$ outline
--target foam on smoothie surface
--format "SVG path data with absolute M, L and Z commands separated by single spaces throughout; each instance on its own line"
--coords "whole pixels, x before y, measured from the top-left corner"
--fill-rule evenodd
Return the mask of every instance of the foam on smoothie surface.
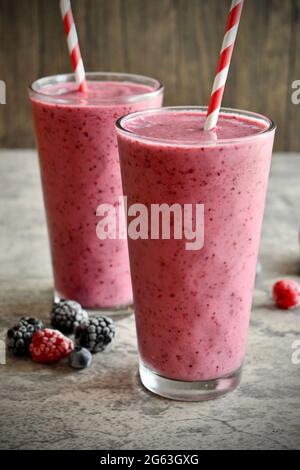
M 191 111 L 185 112 L 169 112 L 145 115 L 134 118 L 125 119 L 123 125 L 125 129 L 136 134 L 141 137 L 159 139 L 183 143 L 197 143 L 212 142 L 220 140 L 245 137 L 260 133 L 266 130 L 269 126 L 264 122 L 246 118 L 233 114 L 220 114 L 218 125 L 214 130 L 208 132 L 203 130 L 205 119 L 205 113 Z
M 60 83 L 43 87 L 39 92 L 40 94 L 49 96 L 68 101 L 68 102 L 72 101 L 73 104 L 95 104 L 95 100 L 101 101 L 102 100 L 109 102 L 121 100 L 125 98 L 136 97 L 137 95 L 141 95 L 154 91 L 151 87 L 141 84 L 113 81 L 112 82 L 106 81 L 96 81 L 92 81 L 88 83 L 88 91 L 85 93 L 79 93 L 76 83 L 72 82 L 64 83 Z

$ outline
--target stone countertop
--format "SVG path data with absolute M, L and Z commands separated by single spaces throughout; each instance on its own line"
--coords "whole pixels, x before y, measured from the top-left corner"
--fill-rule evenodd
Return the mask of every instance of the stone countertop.
M 262 273 L 258 279 L 255 291 L 247 354 L 242 382 L 235 392 L 215 401 L 196 403 L 177 402 L 157 397 L 144 389 L 138 379 L 135 331 L 133 317 L 117 321 L 118 334 L 111 352 L 96 355 L 90 369 L 77 372 L 62 364 L 51 366 L 40 365 L 29 360 L 7 357 L 7 364 L 0 366 L 0 449 L 7 449 L 192 449 L 300 449 L 300 365 L 292 365 L 293 342 L 300 339 L 300 311 L 287 312 L 275 310 L 270 295 L 272 283 L 283 276 L 297 279 L 297 272 L 300 264 L 298 242 L 300 191 L 300 158 L 296 155 L 275 155 L 273 159 L 261 249 Z M 47 319 L 52 302 L 52 279 L 36 153 L 32 151 L 11 151 L 0 151 L 0 336 L 3 340 L 7 328 L 22 315 L 28 314 Z

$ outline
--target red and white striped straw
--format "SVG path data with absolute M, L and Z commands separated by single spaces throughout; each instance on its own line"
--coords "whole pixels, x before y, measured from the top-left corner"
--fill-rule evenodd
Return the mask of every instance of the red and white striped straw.
M 85 76 L 85 72 L 81 55 L 77 33 L 73 16 L 71 6 L 70 0 L 60 0 L 60 7 L 63 20 L 64 24 L 65 34 L 66 34 L 68 47 L 71 58 L 71 61 L 77 85 L 80 91 L 87 91 L 87 84 Z
M 204 130 L 208 131 L 214 128 L 217 124 L 218 119 L 223 96 L 234 46 L 237 34 L 242 11 L 244 0 L 232 0 L 230 11 L 228 17 L 221 51 L 211 94 L 210 101 L 204 126 Z

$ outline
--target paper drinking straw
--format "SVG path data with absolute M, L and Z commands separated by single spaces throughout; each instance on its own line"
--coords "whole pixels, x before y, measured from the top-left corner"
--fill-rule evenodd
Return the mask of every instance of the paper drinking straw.
M 81 55 L 75 24 L 72 12 L 70 0 L 60 0 L 60 7 L 63 20 L 64 24 L 65 34 L 66 34 L 68 47 L 71 58 L 71 61 L 77 85 L 80 91 L 87 91 L 87 84 L 85 76 L 85 72 Z
M 204 126 L 204 130 L 208 131 L 213 129 L 217 124 L 222 100 L 232 55 L 242 11 L 244 0 L 233 0 L 231 6 L 227 21 L 221 52 L 220 54 L 215 77 L 211 94 L 210 101 Z

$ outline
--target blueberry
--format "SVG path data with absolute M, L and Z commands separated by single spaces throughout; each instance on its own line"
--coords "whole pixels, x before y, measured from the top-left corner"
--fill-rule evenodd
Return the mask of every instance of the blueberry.
M 83 369 L 87 367 L 91 364 L 92 358 L 90 351 L 85 348 L 81 347 L 76 347 L 71 353 L 68 358 L 69 365 L 73 368 L 78 369 Z

